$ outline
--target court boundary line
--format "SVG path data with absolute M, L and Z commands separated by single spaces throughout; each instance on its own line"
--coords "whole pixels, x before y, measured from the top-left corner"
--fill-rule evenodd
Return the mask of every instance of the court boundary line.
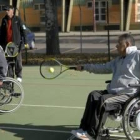
M 27 128 L 19 127 L 8 127 L 0 126 L 0 129 L 15 130 L 19 130 L 26 131 L 32 131 L 45 132 L 59 133 L 70 133 L 70 131 L 54 130 L 51 130 L 47 129 L 49 130 L 45 129 L 41 129 L 29 128 L 25 127 Z
M 56 108 L 69 109 L 82 109 L 82 110 L 86 107 L 81 107 L 67 106 L 62 106 L 48 105 L 39 105 L 25 104 L 21 104 L 21 106 L 26 107 L 26 106 L 29 107 L 38 107 L 51 108 Z M 17 105 L 15 104 L 8 104 L 11 105 Z
M 66 51 L 63 51 L 62 54 L 65 53 L 71 52 L 75 50 L 78 50 L 80 48 L 78 47 L 74 48 L 73 48 Z

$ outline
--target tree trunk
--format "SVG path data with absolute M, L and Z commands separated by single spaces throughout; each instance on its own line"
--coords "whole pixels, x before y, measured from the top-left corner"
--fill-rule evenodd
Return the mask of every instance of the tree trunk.
M 45 23 L 46 35 L 46 54 L 49 55 L 56 55 L 60 54 L 59 41 L 58 28 L 57 13 L 57 0 L 44 0 L 45 6 L 45 19 L 46 25 Z

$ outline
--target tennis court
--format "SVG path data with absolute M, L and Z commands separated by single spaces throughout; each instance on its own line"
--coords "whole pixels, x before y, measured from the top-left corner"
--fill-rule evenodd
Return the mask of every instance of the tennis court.
M 43 79 L 40 75 L 39 70 L 39 66 L 23 66 L 23 85 L 25 93 L 25 97 L 22 105 L 16 112 L 4 114 L 0 114 L 0 140 L 59 140 L 67 140 L 71 136 L 70 132 L 72 129 L 76 129 L 79 125 L 80 120 L 83 113 L 86 100 L 89 92 L 95 89 L 104 89 L 106 85 L 105 80 L 111 79 L 111 75 L 98 75 L 92 74 L 85 72 L 72 71 L 68 71 L 64 73 L 55 79 L 53 80 L 49 80 Z

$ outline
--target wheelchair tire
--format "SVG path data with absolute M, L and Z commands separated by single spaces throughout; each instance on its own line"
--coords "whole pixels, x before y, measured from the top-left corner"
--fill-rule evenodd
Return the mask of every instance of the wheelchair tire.
M 140 130 L 139 126 L 140 127 L 138 123 L 137 125 L 137 121 L 140 121 L 140 99 L 139 97 L 135 97 L 137 98 L 134 98 L 129 102 L 125 108 L 123 115 L 123 118 L 122 123 L 124 132 L 127 138 L 127 139 L 131 140 L 135 140 L 140 139 Z
M 0 88 L 0 113 L 7 113 L 12 112 L 19 108 L 21 105 L 23 101 L 24 97 L 24 91 L 22 85 L 16 80 L 12 78 L 8 77 L 5 77 L 7 78 L 3 81 L 3 85 Z

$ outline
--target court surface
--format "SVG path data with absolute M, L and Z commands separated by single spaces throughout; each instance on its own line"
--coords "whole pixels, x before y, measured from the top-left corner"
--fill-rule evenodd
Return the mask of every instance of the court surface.
M 74 129 L 78 128 L 84 109 L 85 104 L 86 102 L 87 96 L 92 90 L 99 89 L 104 89 L 106 85 L 105 81 L 110 79 L 112 75 L 98 75 L 92 74 L 85 72 L 72 71 L 68 71 L 64 73 L 60 76 L 53 80 L 49 80 L 43 79 L 40 75 L 39 70 L 39 66 L 34 66 L 30 67 L 24 66 L 23 69 L 23 82 L 22 84 L 24 88 L 25 93 L 25 97 L 22 106 L 16 111 L 12 113 L 0 114 L 0 140 L 67 140 L 71 136 L 70 131 Z

